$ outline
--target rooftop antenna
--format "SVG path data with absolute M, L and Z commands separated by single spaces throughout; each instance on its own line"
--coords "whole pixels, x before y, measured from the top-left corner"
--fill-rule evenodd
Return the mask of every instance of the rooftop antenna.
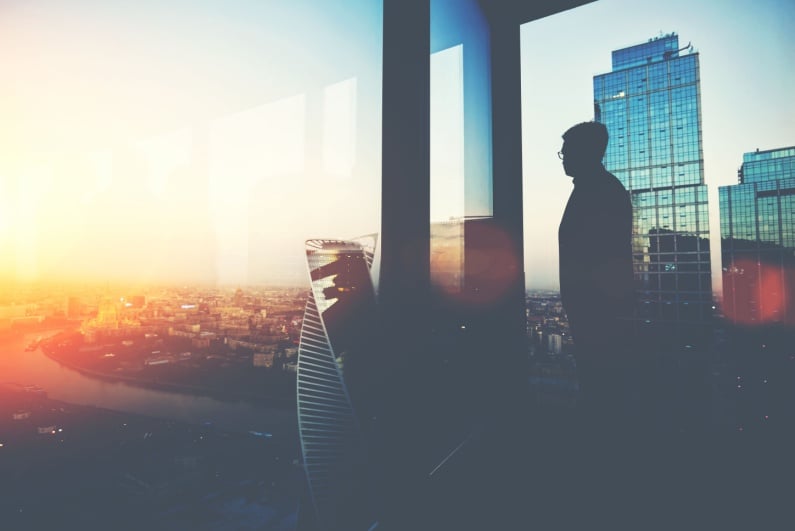
M 686 46 L 676 51 L 677 54 L 686 50 L 690 49 L 691 52 L 692 50 L 692 45 L 690 41 Z M 674 52 L 669 50 L 670 51 L 665 51 L 663 54 L 664 59 L 669 59 L 673 56 Z

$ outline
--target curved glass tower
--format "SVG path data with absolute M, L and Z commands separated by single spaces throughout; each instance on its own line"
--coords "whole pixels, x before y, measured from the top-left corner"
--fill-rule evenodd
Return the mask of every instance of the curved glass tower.
M 366 520 L 361 497 L 364 484 L 362 473 L 365 457 L 361 432 L 361 421 L 354 407 L 363 383 L 359 377 L 365 338 L 374 312 L 375 300 L 370 271 L 372 266 L 376 237 L 368 236 L 353 241 L 331 240 L 307 240 L 306 253 L 312 291 L 306 306 L 299 347 L 297 379 L 297 400 L 299 429 L 304 465 L 318 526 L 322 529 L 354 528 Z

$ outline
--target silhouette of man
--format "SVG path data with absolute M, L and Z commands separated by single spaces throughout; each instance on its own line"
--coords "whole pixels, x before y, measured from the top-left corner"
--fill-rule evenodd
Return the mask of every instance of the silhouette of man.
M 634 390 L 638 384 L 637 355 L 630 347 L 632 343 L 633 279 L 631 242 L 632 232 L 632 208 L 629 194 L 617 178 L 606 170 L 601 163 L 608 143 L 608 131 L 602 123 L 586 122 L 573 126 L 563 134 L 563 145 L 559 153 L 565 174 L 573 178 L 573 188 L 559 227 L 559 257 L 561 296 L 573 336 L 579 388 L 577 411 L 579 436 L 561 442 L 573 445 L 561 465 L 570 468 L 577 479 L 572 497 L 591 527 L 603 518 L 613 526 L 616 515 L 623 514 L 630 518 L 628 507 L 642 508 L 641 467 L 644 444 L 634 436 L 640 434 Z
M 629 194 L 618 179 L 604 168 L 601 162 L 608 143 L 608 131 L 602 123 L 585 122 L 573 126 L 563 134 L 563 146 L 559 153 L 566 175 L 573 177 L 574 186 L 559 226 L 559 256 L 561 297 L 573 334 L 580 392 L 578 406 L 586 423 L 600 431 L 615 431 L 625 420 L 623 416 L 629 406 L 629 385 L 631 357 L 628 351 L 632 332 L 630 319 L 633 307 L 633 279 L 631 245 L 632 208 Z

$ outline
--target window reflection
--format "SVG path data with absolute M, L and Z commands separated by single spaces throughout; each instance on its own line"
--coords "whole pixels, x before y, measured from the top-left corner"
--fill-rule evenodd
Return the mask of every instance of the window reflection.
M 433 283 L 445 293 L 455 293 L 465 288 L 467 261 L 465 219 L 492 216 L 491 104 L 489 27 L 477 1 L 431 0 L 431 121 L 430 140 L 431 162 L 431 276 Z
M 463 45 L 459 44 L 431 55 L 431 87 L 430 106 L 431 112 L 430 151 L 431 199 L 430 213 L 432 222 L 445 221 L 465 217 L 464 132 Z
M 322 142 L 323 148 L 323 171 L 339 180 L 351 179 L 356 156 L 356 114 L 357 82 L 356 78 L 351 78 L 324 88 L 323 95 L 323 137 Z
M 304 164 L 305 96 L 295 96 L 218 119 L 210 125 L 208 135 L 209 150 L 208 171 L 209 175 L 210 209 L 216 240 L 218 245 L 217 262 L 218 283 L 226 284 L 249 280 L 249 195 L 255 186 L 268 179 L 270 191 L 281 195 L 280 189 L 288 185 L 288 177 L 299 173 Z M 269 208 L 279 208 L 280 203 L 269 203 Z M 275 243 L 263 241 L 263 246 Z

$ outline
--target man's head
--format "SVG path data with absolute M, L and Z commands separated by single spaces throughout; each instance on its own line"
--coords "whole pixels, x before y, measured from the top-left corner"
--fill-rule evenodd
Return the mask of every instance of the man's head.
M 576 125 L 567 130 L 562 136 L 564 141 L 561 152 L 565 174 L 574 177 L 593 170 L 600 165 L 608 143 L 608 135 L 607 128 L 600 122 L 584 122 Z

